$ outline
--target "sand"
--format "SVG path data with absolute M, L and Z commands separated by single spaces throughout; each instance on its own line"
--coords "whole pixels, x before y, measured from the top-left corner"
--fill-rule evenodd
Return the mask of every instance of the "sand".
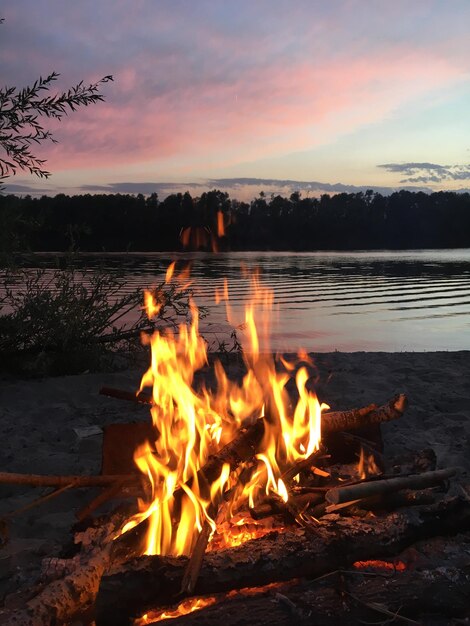
M 432 447 L 437 455 L 438 467 L 459 466 L 463 480 L 470 480 L 470 351 L 456 352 L 400 353 L 334 353 L 314 355 L 320 375 L 318 396 L 335 410 L 367 405 L 371 402 L 383 403 L 398 392 L 406 393 L 410 401 L 405 417 L 382 426 L 386 455 Z M 0 379 L 0 471 L 48 474 L 94 474 L 100 471 L 102 438 L 99 434 L 86 437 L 80 436 L 80 428 L 141 420 L 148 416 L 148 407 L 101 396 L 97 393 L 103 384 L 133 390 L 138 387 L 143 368 L 115 373 L 98 373 L 34 380 Z M 0 598 L 25 583 L 38 568 L 43 557 L 59 555 L 61 549 L 71 538 L 70 530 L 75 520 L 74 513 L 96 494 L 92 489 L 70 491 L 53 500 L 8 520 L 9 540 L 0 550 Z M 0 484 L 0 516 L 4 516 L 44 494 L 46 490 Z

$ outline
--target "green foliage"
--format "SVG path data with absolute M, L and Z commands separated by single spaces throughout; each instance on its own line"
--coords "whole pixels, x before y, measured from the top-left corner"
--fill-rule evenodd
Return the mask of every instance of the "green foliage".
M 60 120 L 70 112 L 74 111 L 81 106 L 87 106 L 105 99 L 98 91 L 103 84 L 113 80 L 113 77 L 109 75 L 92 84 L 86 85 L 81 81 L 76 85 L 61 93 L 53 95 L 44 95 L 59 76 L 57 72 L 53 72 L 45 78 L 41 77 L 30 86 L 19 89 L 13 86 L 7 86 L 0 88 L 0 146 L 6 155 L 0 158 L 0 180 L 15 174 L 18 168 L 45 179 L 51 175 L 44 167 L 45 160 L 37 158 L 31 151 L 31 146 L 49 140 L 56 143 L 51 132 L 45 129 L 39 118 L 44 117 Z M 0 19 L 0 24 L 5 20 Z
M 139 344 L 138 339 L 142 331 L 152 332 L 158 327 L 171 325 L 175 326 L 189 315 L 189 292 L 161 284 L 154 291 L 154 297 L 162 306 L 156 320 L 149 322 L 143 310 L 141 289 L 136 289 L 127 294 L 123 288 L 126 283 L 110 273 L 98 272 L 81 272 L 70 266 L 66 270 L 6 271 L 0 288 L 3 294 L 0 298 L 0 366 L 3 370 L 47 374 L 72 373 L 89 369 L 97 369 L 110 363 L 115 355 L 135 350 Z M 134 321 L 124 324 L 124 319 L 132 312 Z
M 41 116 L 60 120 L 70 111 L 74 111 L 80 106 L 85 106 L 105 99 L 99 92 L 100 85 L 112 80 L 112 76 L 106 76 L 94 84 L 84 85 L 83 81 L 64 92 L 50 96 L 42 96 L 42 92 L 50 90 L 51 85 L 59 76 L 57 72 L 53 72 L 45 78 L 40 77 L 33 85 L 20 89 L 13 87 L 5 87 L 0 89 L 0 145 L 5 152 L 6 158 L 0 158 L 0 178 L 5 178 L 16 173 L 17 168 L 28 171 L 32 174 L 42 178 L 47 178 L 50 174 L 44 167 L 45 160 L 37 158 L 31 151 L 32 144 L 39 144 L 44 141 L 49 140 L 56 143 L 51 132 L 44 129 L 40 120 Z

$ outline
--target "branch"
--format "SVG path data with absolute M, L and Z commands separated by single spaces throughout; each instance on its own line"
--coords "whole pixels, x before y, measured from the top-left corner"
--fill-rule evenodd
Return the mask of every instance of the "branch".
M 396 492 L 402 489 L 421 489 L 436 485 L 455 475 L 457 471 L 455 467 L 407 476 L 399 477 L 382 480 L 368 481 L 344 487 L 337 487 L 330 490 L 326 493 L 325 498 L 330 504 L 339 504 L 368 497 Z

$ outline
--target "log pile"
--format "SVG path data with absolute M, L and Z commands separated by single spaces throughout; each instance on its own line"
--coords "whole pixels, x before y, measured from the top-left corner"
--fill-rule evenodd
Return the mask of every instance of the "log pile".
M 462 498 L 443 498 L 434 504 L 406 508 L 382 518 L 364 519 L 339 518 L 320 525 L 315 535 L 306 532 L 302 529 L 291 529 L 250 541 L 236 548 L 206 554 L 195 591 L 200 596 L 298 578 L 314 578 L 349 567 L 355 562 L 393 556 L 419 539 L 454 532 L 470 526 L 470 504 Z M 187 562 L 186 558 L 150 556 L 137 558 L 116 568 L 102 578 L 96 604 L 96 626 L 127 625 L 135 618 L 153 608 L 170 604 L 178 599 L 181 582 Z
M 137 551 L 142 527 L 116 539 L 116 532 L 107 531 L 93 547 L 84 549 L 74 563 L 61 563 L 65 575 L 45 586 L 19 610 L 7 612 L 1 623 L 41 625 L 67 623 L 74 619 L 95 620 L 97 626 L 127 626 L 146 613 L 151 624 L 153 611 L 209 594 L 211 605 L 199 612 L 178 617 L 172 624 L 191 624 L 204 616 L 204 624 L 320 624 L 353 623 L 357 616 L 372 621 L 381 613 L 382 621 L 397 619 L 414 624 L 427 611 L 467 617 L 470 611 L 458 594 L 470 591 L 470 556 L 451 580 L 442 570 L 430 580 L 406 567 L 399 577 L 367 572 L 356 564 L 390 558 L 421 540 L 470 530 L 470 497 L 464 488 L 459 496 L 445 496 L 442 489 L 458 474 L 455 468 L 436 469 L 435 455 L 423 450 L 405 462 L 384 462 L 380 437 L 380 423 L 401 417 L 406 409 L 407 398 L 400 394 L 382 406 L 373 405 L 348 411 L 322 414 L 322 440 L 327 444 L 304 460 L 284 470 L 283 477 L 290 495 L 286 503 L 276 496 L 267 497 L 242 514 L 255 526 L 271 520 L 274 530 L 235 547 L 219 546 L 216 535 L 210 544 L 210 527 L 205 523 L 190 557 L 139 556 Z M 98 486 L 105 490 L 78 515 L 84 518 L 109 499 L 144 494 L 148 487 L 143 477 L 130 470 L 128 459 L 121 468 L 117 459 L 106 457 L 105 450 L 102 476 L 44 477 L 0 474 L 0 481 L 54 487 L 58 489 Z M 234 471 L 243 464 L 248 472 L 264 432 L 263 418 L 247 423 L 232 441 L 211 457 L 199 471 L 198 480 L 210 484 L 217 479 L 225 463 Z M 357 464 L 338 463 L 343 450 L 352 457 L 362 447 L 375 466 L 374 474 L 357 475 Z M 151 402 L 148 396 L 106 388 L 101 393 L 136 402 Z M 427 601 L 426 581 L 446 599 L 440 605 Z M 222 512 L 230 494 L 226 493 L 214 506 Z M 366 440 L 363 436 L 368 430 L 375 435 Z M 470 547 L 470 539 L 464 535 L 462 541 Z M 146 428 L 136 424 L 136 432 Z

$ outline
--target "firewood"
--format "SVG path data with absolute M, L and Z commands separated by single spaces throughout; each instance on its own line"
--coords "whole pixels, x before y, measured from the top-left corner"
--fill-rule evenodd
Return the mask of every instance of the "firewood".
M 266 498 L 250 510 L 250 514 L 253 519 L 258 520 L 274 515 L 281 514 L 285 515 L 290 513 L 285 502 L 278 498 Z M 324 498 L 324 493 L 315 492 L 293 495 L 289 497 L 296 509 L 301 511 L 307 507 L 321 502 Z
M 152 395 L 142 391 L 134 392 L 104 386 L 100 390 L 98 394 L 119 399 L 126 400 L 138 403 L 148 404 L 152 404 Z
M 77 613 L 84 614 L 89 611 L 95 599 L 103 573 L 109 566 L 111 557 L 112 539 L 114 532 L 114 525 L 111 521 L 109 524 L 98 529 L 91 531 L 90 544 L 77 559 L 73 559 L 77 563 L 72 565 L 72 571 L 63 578 L 55 580 L 44 587 L 39 587 L 39 592 L 20 608 L 2 612 L 0 619 L 2 626 L 49 626 L 53 624 L 70 624 Z
M 195 591 L 199 595 L 264 584 L 301 577 L 316 577 L 346 566 L 358 560 L 364 560 L 392 555 L 421 538 L 455 532 L 468 528 L 470 524 L 470 503 L 463 498 L 443 498 L 434 505 L 401 510 L 385 517 L 355 520 L 340 517 L 319 526 L 315 535 L 300 529 L 287 530 L 281 533 L 272 533 L 234 548 L 206 554 Z M 128 626 L 130 618 L 141 615 L 152 608 L 172 603 L 179 588 L 188 559 L 183 557 L 170 557 L 149 556 L 138 558 L 116 567 L 102 578 L 96 604 L 96 626 Z
M 295 585 L 287 584 L 273 588 L 250 589 L 226 596 L 222 595 L 211 606 L 171 620 L 172 626 L 239 626 L 250 623 L 259 626 L 313 626 L 337 626 L 341 624 L 437 624 L 464 623 L 468 613 L 468 599 L 470 595 L 470 578 L 467 567 L 462 570 L 451 567 L 452 577 L 449 576 L 449 568 L 445 567 L 420 571 L 405 571 L 392 576 L 365 576 L 354 570 L 340 570 L 333 572 L 327 580 L 299 582 Z M 386 610 L 389 614 L 389 620 L 383 614 Z M 341 602 L 338 593 L 342 593 Z
M 208 460 L 198 473 L 199 477 L 205 479 L 209 484 L 215 481 L 220 475 L 224 464 L 229 464 L 232 471 L 238 467 L 242 462 L 249 459 L 255 455 L 264 431 L 264 422 L 261 417 L 253 423 L 240 429 L 235 438 L 215 454 L 210 456 Z
M 359 428 L 366 425 L 375 424 L 384 422 L 399 418 L 403 415 L 407 405 L 407 397 L 403 394 L 399 394 L 393 398 L 387 403 L 379 407 L 373 404 L 363 408 L 344 411 L 322 413 L 322 435 L 328 433 Z
M 220 451 L 210 456 L 207 462 L 197 473 L 199 486 L 209 485 L 219 477 L 224 464 L 228 464 L 233 472 L 239 465 L 255 456 L 264 433 L 265 423 L 263 418 L 258 418 L 257 420 L 241 428 L 234 439 L 223 447 Z M 360 409 L 354 409 L 347 411 L 325 413 L 322 417 L 322 433 L 330 433 L 398 418 L 403 414 L 407 403 L 406 395 L 400 394 L 381 407 L 373 405 Z M 131 550 L 141 544 L 142 534 L 146 532 L 145 526 L 139 530 L 134 530 L 132 536 L 123 535 L 119 541 L 125 550 Z M 185 491 L 180 488 L 174 494 L 176 499 L 181 498 Z M 189 479 L 186 486 L 191 487 L 193 481 Z M 116 545 L 116 553 L 120 550 L 120 546 Z
M 394 478 L 390 478 L 383 480 L 373 480 L 343 487 L 336 487 L 329 490 L 325 495 L 325 499 L 332 504 L 339 504 L 351 501 L 378 495 L 382 495 L 398 491 L 402 489 L 420 489 L 438 484 L 455 475 L 457 471 L 454 467 L 440 470 L 407 476 L 401 476 Z
M 4 521 L 12 518 L 25 512 L 50 500 L 60 495 L 71 488 L 72 488 L 73 484 L 66 484 L 65 486 L 59 487 L 27 504 L 4 515 L 1 519 Z
M 0 484 L 8 484 L 27 485 L 39 487 L 64 487 L 69 485 L 74 488 L 89 487 L 103 487 L 119 483 L 126 483 L 139 482 L 140 475 L 92 475 L 88 476 L 82 475 L 66 475 L 62 476 L 27 474 L 0 472 Z
M 84 520 L 91 515 L 91 513 L 108 501 L 123 492 L 123 483 L 116 481 L 116 483 L 112 484 L 102 491 L 86 505 L 76 513 L 75 517 L 80 522 Z
M 192 595 L 194 591 L 201 568 L 203 560 L 208 544 L 211 533 L 211 526 L 207 520 L 206 520 L 203 525 L 201 532 L 199 534 L 192 552 L 183 575 L 181 586 L 181 595 L 184 596 Z
M 283 473 L 281 477 L 285 482 L 292 480 L 296 475 L 303 471 L 308 469 L 314 465 L 316 461 L 320 459 L 323 456 L 325 456 L 325 450 L 321 448 L 314 452 L 308 457 L 299 461 L 285 471 Z
M 322 415 L 322 433 L 328 433 L 351 429 L 370 424 L 383 422 L 401 417 L 407 405 L 405 394 L 400 394 L 381 407 L 374 405 L 361 409 L 354 409 L 347 411 L 326 413 Z M 228 463 L 233 471 L 242 461 L 249 460 L 255 453 L 264 432 L 264 421 L 262 417 L 255 422 L 241 429 L 235 439 L 210 458 L 204 467 L 200 470 L 209 483 L 214 481 L 219 475 L 224 463 Z

